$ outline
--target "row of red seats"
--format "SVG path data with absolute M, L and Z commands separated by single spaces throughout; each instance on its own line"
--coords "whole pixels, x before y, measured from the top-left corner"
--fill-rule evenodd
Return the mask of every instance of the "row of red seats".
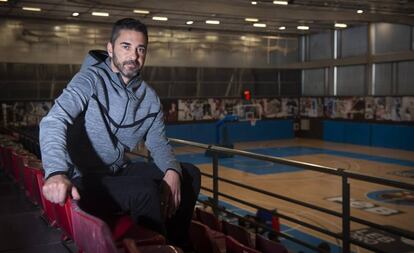
M 19 142 L 18 135 L 13 136 L 7 135 L 0 135 L 0 166 L 6 175 L 10 176 L 24 191 L 29 200 L 35 205 L 39 205 L 42 209 L 42 218 L 52 227 L 60 228 L 62 232 L 62 240 L 73 240 L 78 248 L 80 253 L 93 253 L 142 252 L 140 253 L 151 252 L 170 253 L 177 252 L 183 252 L 178 248 L 167 245 L 164 236 L 140 226 L 136 225 L 129 216 L 122 216 L 113 221 L 108 222 L 114 226 L 109 227 L 107 223 L 100 219 L 81 210 L 75 201 L 68 198 L 65 205 L 61 206 L 50 202 L 44 198 L 41 192 L 44 182 L 44 175 L 41 162 L 32 154 L 23 148 Z
M 268 253 L 288 253 L 287 249 L 280 243 L 268 239 L 259 234 L 252 234 L 243 227 L 230 223 L 224 220 L 221 221 L 213 214 L 197 207 L 195 211 L 195 216 L 192 221 L 190 235 L 197 253 L 203 253 L 212 252 L 217 253 L 221 252 L 234 253 L 255 253 L 259 252 Z

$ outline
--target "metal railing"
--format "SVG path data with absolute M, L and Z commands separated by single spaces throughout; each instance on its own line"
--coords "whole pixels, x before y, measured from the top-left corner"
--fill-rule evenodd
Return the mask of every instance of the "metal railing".
M 354 172 L 339 168 L 334 168 L 302 162 L 294 161 L 289 159 L 254 153 L 241 150 L 231 149 L 219 146 L 203 144 L 191 141 L 169 138 L 170 142 L 176 144 L 185 145 L 202 149 L 208 151 L 212 157 L 212 174 L 202 173 L 203 176 L 212 178 L 213 182 L 212 190 L 203 186 L 202 189 L 212 193 L 213 206 L 217 207 L 219 202 L 219 195 L 244 205 L 252 207 L 256 209 L 267 209 L 241 199 L 220 192 L 219 187 L 219 181 L 227 183 L 252 191 L 308 208 L 337 217 L 342 219 L 342 233 L 338 234 L 323 228 L 296 219 L 284 214 L 276 213 L 281 218 L 311 229 L 332 237 L 342 240 L 342 252 L 347 253 L 351 252 L 350 245 L 354 244 L 376 252 L 386 252 L 359 241 L 350 238 L 350 228 L 351 222 L 357 223 L 374 228 L 396 235 L 405 237 L 410 239 L 414 239 L 414 234 L 377 224 L 366 220 L 351 216 L 350 211 L 350 186 L 349 179 L 352 179 L 414 191 L 414 185 L 398 181 L 366 175 L 358 172 Z M 299 167 L 304 169 L 318 172 L 337 176 L 342 179 L 342 212 L 338 212 L 302 201 L 257 188 L 238 182 L 220 177 L 219 174 L 219 154 L 236 155 L 269 162 Z M 289 240 L 293 241 L 309 248 L 315 250 L 314 246 L 308 244 L 307 242 L 301 241 L 286 234 L 279 233 L 279 235 Z

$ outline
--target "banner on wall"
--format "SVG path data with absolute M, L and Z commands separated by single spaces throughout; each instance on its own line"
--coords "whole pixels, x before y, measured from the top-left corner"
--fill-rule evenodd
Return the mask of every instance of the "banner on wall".
M 323 117 L 323 110 L 324 112 L 323 103 L 323 98 L 319 97 L 305 97 L 300 99 L 300 115 L 306 117 L 313 117 L 311 118 L 319 117 Z
M 401 116 L 402 110 L 402 98 L 400 97 L 378 97 L 374 99 L 375 103 L 375 119 L 380 121 L 384 120 L 395 121 L 401 121 L 402 119 L 402 114 Z
M 2 122 L 2 126 L 8 126 L 6 125 L 17 126 L 33 126 L 38 125 L 40 121 L 47 113 L 50 109 L 52 104 L 50 101 L 46 101 L 42 102 L 5 102 L 1 103 L 0 121 Z
M 401 119 L 404 121 L 414 121 L 414 97 L 403 97 L 401 101 L 401 109 L 400 111 L 401 115 Z

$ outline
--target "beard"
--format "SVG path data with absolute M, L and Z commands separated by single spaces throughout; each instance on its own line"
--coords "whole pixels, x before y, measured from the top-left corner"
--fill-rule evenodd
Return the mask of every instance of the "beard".
M 113 54 L 113 59 L 112 59 L 115 66 L 123 76 L 128 78 L 129 79 L 130 79 L 138 75 L 140 70 L 140 67 L 138 62 L 133 60 L 128 61 L 120 62 L 115 53 L 114 51 Z

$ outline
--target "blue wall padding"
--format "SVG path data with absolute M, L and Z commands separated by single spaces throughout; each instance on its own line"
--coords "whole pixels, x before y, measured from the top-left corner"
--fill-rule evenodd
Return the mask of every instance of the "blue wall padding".
M 339 142 L 362 145 L 367 145 L 379 147 L 394 148 L 399 149 L 414 150 L 414 126 L 404 125 L 369 123 L 365 123 L 341 121 L 324 120 L 324 140 L 328 141 Z
M 338 142 L 344 142 L 345 138 L 344 139 L 345 131 L 345 127 L 343 123 L 344 122 L 334 121 L 327 121 L 325 120 L 323 124 L 323 139 L 327 141 Z
M 370 139 L 371 137 L 371 128 L 370 124 L 363 123 L 345 122 L 344 123 L 344 142 L 347 143 L 362 145 L 370 145 L 371 141 Z
M 265 120 L 257 121 L 255 126 L 251 126 L 249 122 L 236 122 L 226 123 L 222 128 L 222 139 L 223 137 L 223 133 L 227 134 L 227 141 L 231 143 L 235 142 L 252 141 L 283 139 L 294 138 L 293 125 L 293 120 L 289 119 L 285 120 Z M 204 143 L 211 144 L 215 144 L 215 122 L 211 123 L 195 123 L 171 125 L 166 125 L 166 132 L 168 137 L 194 141 Z

